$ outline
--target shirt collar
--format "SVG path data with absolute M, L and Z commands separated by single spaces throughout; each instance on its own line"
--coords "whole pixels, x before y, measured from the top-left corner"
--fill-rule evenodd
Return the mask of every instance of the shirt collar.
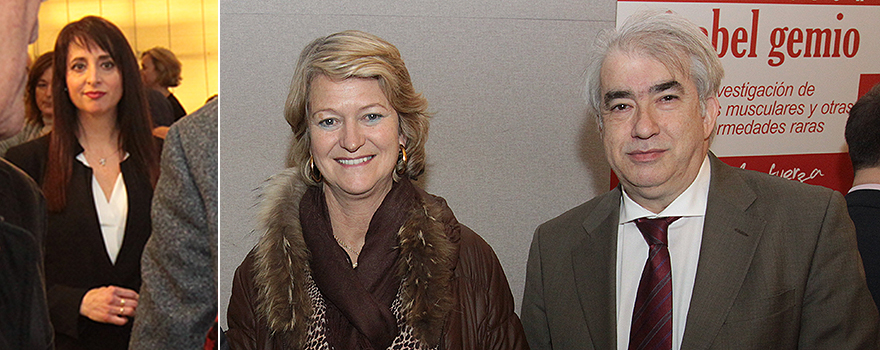
M 659 214 L 655 214 L 649 210 L 643 207 L 630 198 L 626 192 L 621 187 L 622 198 L 620 210 L 619 224 L 627 223 L 639 218 L 647 217 L 652 218 L 675 216 L 704 216 L 706 210 L 708 193 L 711 177 L 711 168 L 708 155 L 703 160 L 697 176 L 687 189 L 683 192 Z
M 863 184 L 852 187 L 848 192 L 849 193 L 859 190 L 880 190 L 880 184 L 873 183 L 869 183 L 867 184 Z

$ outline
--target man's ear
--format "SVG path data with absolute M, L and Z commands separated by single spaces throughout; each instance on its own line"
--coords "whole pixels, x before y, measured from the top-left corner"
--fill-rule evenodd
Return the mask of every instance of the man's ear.
M 714 130 L 718 117 L 720 113 L 720 103 L 716 97 L 713 96 L 708 98 L 705 102 L 705 113 L 703 116 L 704 138 L 709 138 Z

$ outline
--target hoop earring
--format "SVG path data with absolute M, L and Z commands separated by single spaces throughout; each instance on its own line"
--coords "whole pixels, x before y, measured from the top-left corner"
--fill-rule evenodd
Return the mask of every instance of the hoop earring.
M 402 176 L 406 173 L 407 169 L 407 165 L 408 159 L 405 146 L 403 145 L 399 145 L 400 150 L 398 164 L 396 170 L 397 175 Z
M 316 167 L 314 163 L 313 158 L 310 156 L 308 163 L 308 178 L 316 183 L 320 183 L 322 181 L 322 177 L 319 171 Z

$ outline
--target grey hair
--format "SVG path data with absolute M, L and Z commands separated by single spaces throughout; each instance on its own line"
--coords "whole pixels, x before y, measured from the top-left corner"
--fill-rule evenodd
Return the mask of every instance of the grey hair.
M 717 93 L 724 75 L 724 70 L 715 50 L 706 35 L 697 25 L 681 16 L 666 10 L 648 10 L 638 12 L 630 16 L 619 29 L 603 32 L 594 43 L 591 60 L 586 72 L 586 96 L 589 114 L 596 116 L 601 128 L 601 114 L 604 102 L 601 89 L 601 69 L 608 56 L 613 52 L 644 55 L 660 62 L 671 72 L 679 72 L 691 78 L 697 89 L 703 114 L 706 110 L 705 101 Z

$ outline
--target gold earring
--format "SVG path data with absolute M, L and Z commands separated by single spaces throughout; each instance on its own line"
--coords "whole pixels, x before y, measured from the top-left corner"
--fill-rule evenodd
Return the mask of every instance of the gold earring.
M 309 179 L 310 179 L 316 183 L 320 183 L 322 181 L 322 177 L 319 171 L 316 167 L 314 163 L 313 158 L 310 156 L 308 163 L 308 175 Z
M 396 172 L 399 176 L 403 176 L 406 173 L 407 169 L 407 163 L 408 159 L 405 146 L 403 145 L 399 145 L 400 148 L 399 159 L 397 167 Z

